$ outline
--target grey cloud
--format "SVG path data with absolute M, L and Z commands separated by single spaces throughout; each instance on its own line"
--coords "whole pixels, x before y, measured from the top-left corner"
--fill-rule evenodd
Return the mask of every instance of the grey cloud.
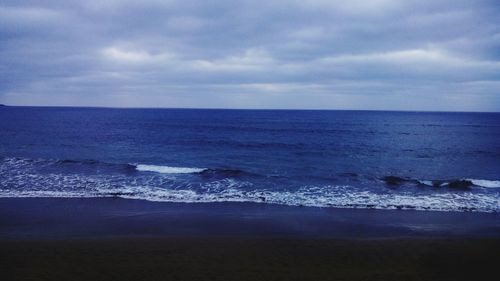
M 162 1 L 158 0 L 136 1 L 14 1 L 6 0 L 0 7 L 0 103 L 24 105 L 72 105 L 194 107 L 392 109 L 425 110 L 500 110 L 500 26 L 496 18 L 500 11 L 500 6 L 493 1 L 442 0 L 436 1 L 355 0 L 343 1 Z

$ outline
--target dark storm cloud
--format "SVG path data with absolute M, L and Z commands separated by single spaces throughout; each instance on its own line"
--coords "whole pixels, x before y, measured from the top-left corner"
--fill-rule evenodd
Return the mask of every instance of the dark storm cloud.
M 395 1 L 391 0 L 307 1 L 127 1 L 20 1 L 3 1 L 0 7 L 0 102 L 10 104 L 193 107 L 397 109 L 424 110 L 500 110 L 500 25 L 498 21 L 499 5 L 494 1 Z

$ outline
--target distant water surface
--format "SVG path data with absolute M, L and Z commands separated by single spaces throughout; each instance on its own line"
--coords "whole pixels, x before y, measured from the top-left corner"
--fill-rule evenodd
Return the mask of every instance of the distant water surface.
M 253 110 L 129 109 L 14 107 L 1 107 L 0 112 L 0 197 L 118 197 L 171 202 L 252 202 L 325 207 L 500 212 L 500 113 L 444 113 L 410 112 Z

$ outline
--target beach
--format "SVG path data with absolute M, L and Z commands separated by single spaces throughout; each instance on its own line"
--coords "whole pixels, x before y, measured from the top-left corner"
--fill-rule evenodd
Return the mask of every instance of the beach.
M 496 278 L 500 243 L 499 239 L 489 240 L 451 240 L 429 239 L 381 240 L 283 239 L 242 239 L 164 238 L 160 239 L 117 239 L 30 241 L 0 241 L 0 252 L 2 280 L 492 280 Z
M 47 107 L 5 107 L 0 113 L 0 280 L 374 280 L 493 280 L 500 257 L 499 150 L 498 145 L 500 117 L 497 113 L 253 110 L 64 108 Z
M 500 220 L 498 214 L 473 213 L 307 208 L 261 204 L 173 204 L 111 198 L 66 199 L 62 198 L 1 198 L 0 203 L 0 252 L 2 280 L 472 280 L 485 280 L 493 278 L 500 251 Z

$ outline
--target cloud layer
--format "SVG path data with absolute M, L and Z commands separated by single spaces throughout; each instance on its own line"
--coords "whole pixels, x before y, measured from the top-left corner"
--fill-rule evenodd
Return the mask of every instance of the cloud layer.
M 366 109 L 500 111 L 500 6 L 497 1 L 471 0 L 402 1 L 380 0 L 245 1 L 108 0 L 96 1 L 36 1 L 4 0 L 0 6 L 0 102 L 15 105 L 63 105 L 161 107 L 258 108 Z

